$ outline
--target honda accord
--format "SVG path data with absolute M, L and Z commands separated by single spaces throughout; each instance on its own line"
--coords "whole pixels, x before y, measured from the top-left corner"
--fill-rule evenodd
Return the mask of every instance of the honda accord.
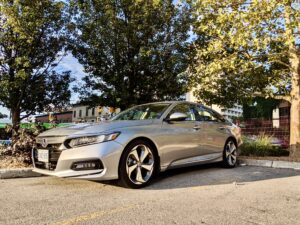
M 120 113 L 108 121 L 94 124 L 76 124 L 63 128 L 55 128 L 42 133 L 37 137 L 32 156 L 34 165 L 34 171 L 43 174 L 61 177 L 68 177 L 92 180 L 111 180 L 118 179 L 121 185 L 132 188 L 139 188 L 148 185 L 157 173 L 168 169 L 206 163 L 221 162 L 226 167 L 230 168 L 235 167 L 237 160 L 237 150 L 242 141 L 239 127 L 228 121 L 215 111 L 201 104 L 182 101 L 174 101 L 170 102 L 159 102 L 140 105 L 131 108 Z

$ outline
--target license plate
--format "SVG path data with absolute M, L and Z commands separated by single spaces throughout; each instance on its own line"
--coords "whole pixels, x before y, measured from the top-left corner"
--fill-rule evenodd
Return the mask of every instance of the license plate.
M 38 161 L 43 162 L 49 162 L 49 150 L 39 149 L 38 150 Z

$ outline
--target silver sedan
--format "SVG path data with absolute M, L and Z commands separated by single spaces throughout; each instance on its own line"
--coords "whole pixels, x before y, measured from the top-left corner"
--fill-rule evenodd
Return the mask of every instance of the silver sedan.
M 211 109 L 200 104 L 182 101 L 174 102 L 161 102 L 145 104 L 133 107 L 120 113 L 109 121 L 96 124 L 79 124 L 63 128 L 57 128 L 44 132 L 37 137 L 37 145 L 33 150 L 34 172 L 61 177 L 68 177 L 92 180 L 109 180 L 118 179 L 122 186 L 136 188 L 145 187 L 159 171 L 164 171 L 168 169 L 199 164 L 217 162 L 221 161 L 225 167 L 231 168 L 236 165 L 237 157 L 237 149 L 241 142 L 240 128 L 224 119 L 221 115 Z

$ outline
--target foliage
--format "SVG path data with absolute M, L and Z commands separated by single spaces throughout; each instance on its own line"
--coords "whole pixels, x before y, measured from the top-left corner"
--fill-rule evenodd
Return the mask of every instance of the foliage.
M 255 140 L 244 137 L 243 139 L 243 143 L 240 148 L 240 155 L 245 156 L 287 156 L 289 155 L 289 151 L 282 149 L 280 146 L 276 146 L 272 145 L 272 136 L 270 136 L 262 134 L 258 136 L 254 139 Z
M 9 140 L 11 137 L 11 133 L 7 133 L 5 130 L 5 128 L 1 128 L 0 126 L 0 140 Z
M 71 3 L 74 15 L 73 37 L 74 37 L 72 45 L 73 53 L 84 66 L 85 70 L 88 74 L 84 79 L 85 83 L 82 94 L 83 99 L 90 100 L 90 103 L 124 108 L 134 104 L 138 104 L 146 102 L 179 98 L 185 91 L 185 77 L 182 73 L 187 69 L 189 55 L 192 51 L 188 42 L 190 26 L 190 9 L 189 4 L 170 1 L 113 0 L 88 0 L 84 1 L 74 0 Z
M 284 95 L 289 95 L 292 85 L 291 75 L 295 72 L 294 76 L 299 75 L 299 53 L 300 6 L 299 1 L 275 0 L 252 0 L 248 1 L 240 0 L 225 0 L 221 1 L 217 0 L 204 0 L 202 1 L 194 1 L 194 17 L 198 19 L 194 22 L 194 32 L 199 35 L 202 41 L 201 45 L 197 45 L 197 54 L 193 65 L 190 69 L 192 74 L 191 79 L 191 84 L 196 88 L 195 93 L 199 97 L 209 103 L 214 103 L 227 106 L 231 106 L 235 103 L 239 103 L 255 96 L 259 94 L 263 96 Z M 206 38 L 202 39 L 205 33 Z M 299 88 L 299 85 L 294 88 Z
M 270 98 L 266 99 L 261 97 L 255 97 L 254 99 L 246 103 L 244 103 L 243 108 L 243 115 L 244 119 L 258 118 L 271 119 L 272 119 L 272 117 L 273 109 L 274 109 L 278 106 L 280 101 L 276 99 L 272 99 Z
M 11 110 L 14 128 L 17 128 L 21 114 L 27 117 L 36 112 L 41 112 L 47 109 L 51 105 L 58 107 L 64 107 L 68 102 L 71 94 L 68 89 L 71 79 L 70 72 L 57 72 L 53 70 L 61 53 L 63 51 L 66 41 L 66 33 L 64 29 L 68 19 L 65 13 L 65 5 L 62 1 L 50 0 L 24 0 L 20 1 L 2 0 L 0 2 L 0 85 L 1 89 L 0 96 L 0 104 Z
M 38 125 L 34 125 L 36 126 L 32 126 L 30 129 L 22 128 L 18 129 L 18 134 L 14 134 L 17 138 L 13 144 L 11 145 L 5 146 L 5 148 L 2 147 L 2 151 L 0 152 L 0 156 L 9 156 L 18 158 L 23 160 L 23 162 L 27 164 L 31 164 L 31 151 L 35 144 L 35 139 L 38 134 L 44 131 L 44 128 Z M 12 127 L 13 126 L 7 126 L 5 131 L 9 133 L 16 132 Z
M 0 119 L 7 118 L 7 115 L 3 114 L 0 112 Z
M 191 76 L 190 82 L 195 89 L 195 94 L 208 103 L 214 103 L 229 107 L 237 103 L 241 103 L 258 95 L 270 97 L 282 98 L 291 102 L 290 119 L 290 146 L 293 157 L 300 153 L 300 40 L 300 2 L 296 0 L 222 0 L 205 0 L 199 1 L 195 0 L 193 5 L 195 22 L 194 26 L 196 34 L 200 35 L 201 45 L 197 45 L 197 53 L 193 65 L 190 69 Z

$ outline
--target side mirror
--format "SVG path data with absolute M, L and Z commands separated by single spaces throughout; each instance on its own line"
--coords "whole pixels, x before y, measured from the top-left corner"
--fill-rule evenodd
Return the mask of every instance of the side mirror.
M 176 112 L 174 113 L 173 113 L 168 117 L 170 118 L 166 118 L 165 121 L 169 122 L 176 121 L 183 121 L 187 119 L 188 117 L 188 115 L 184 113 Z

